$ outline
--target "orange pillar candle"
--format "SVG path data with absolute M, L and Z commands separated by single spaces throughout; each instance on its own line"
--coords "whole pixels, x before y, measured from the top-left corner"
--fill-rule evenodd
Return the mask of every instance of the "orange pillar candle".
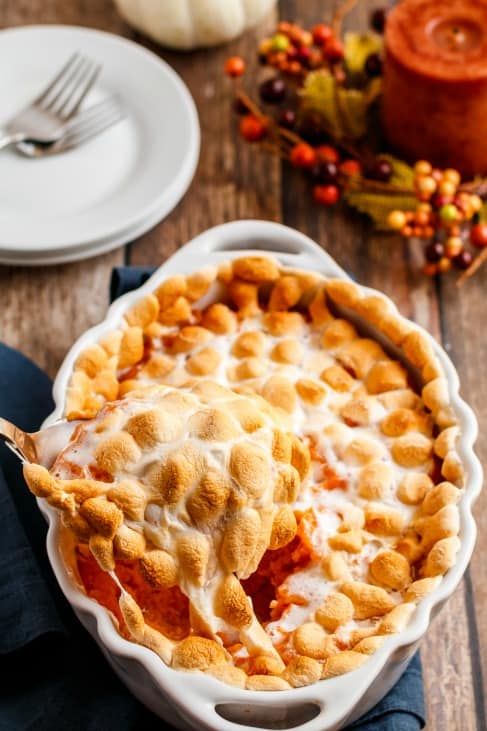
M 398 153 L 412 162 L 425 158 L 440 168 L 451 167 L 458 169 L 464 177 L 487 172 L 487 0 L 404 0 L 388 14 L 385 32 L 384 82 L 382 104 L 382 123 L 387 140 Z

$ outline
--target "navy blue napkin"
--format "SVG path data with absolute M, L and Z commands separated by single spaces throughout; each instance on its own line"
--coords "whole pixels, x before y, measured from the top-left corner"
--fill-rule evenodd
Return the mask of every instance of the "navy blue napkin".
M 171 731 L 171 727 L 156 717 L 135 700 L 115 676 L 97 646 L 80 624 L 57 586 L 46 556 L 45 545 L 46 526 L 33 498 L 23 481 L 18 461 L 4 446 L 0 444 L 0 677 L 0 731 Z M 53 407 L 50 379 L 24 356 L 0 343 L 0 414 L 29 431 L 36 430 Z M 419 655 L 416 655 L 397 684 L 376 707 L 348 728 L 358 731 L 417 731 L 425 726 L 424 695 Z M 117 268 L 113 273 L 111 288 L 112 299 L 145 282 L 153 270 L 142 268 Z

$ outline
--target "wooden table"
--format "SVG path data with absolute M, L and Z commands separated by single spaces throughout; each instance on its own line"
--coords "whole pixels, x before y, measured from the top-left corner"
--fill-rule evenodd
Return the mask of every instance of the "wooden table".
M 486 306 L 487 266 L 459 292 L 453 285 L 453 279 L 443 278 L 439 284 L 417 273 L 418 248 L 373 233 L 366 219 L 344 210 L 324 211 L 314 204 L 305 180 L 273 158 L 260 154 L 238 139 L 230 113 L 231 85 L 221 72 L 225 56 L 237 54 L 247 57 L 257 72 L 255 41 L 273 28 L 277 16 L 269 18 L 256 34 L 249 34 L 225 48 L 191 54 L 163 53 L 132 31 L 119 18 L 110 0 L 30 0 L 21 4 L 17 0 L 0 0 L 0 26 L 42 23 L 59 23 L 91 26 L 130 37 L 159 53 L 183 76 L 197 103 L 202 131 L 201 159 L 194 181 L 182 202 L 164 222 L 132 244 L 101 257 L 75 264 L 37 269 L 0 267 L 0 339 L 20 349 L 53 376 L 71 343 L 87 328 L 102 319 L 108 303 L 107 287 L 112 267 L 123 264 L 157 265 L 191 237 L 216 224 L 240 218 L 256 218 L 280 221 L 303 231 L 324 246 L 343 267 L 365 284 L 381 288 L 394 299 L 403 314 L 420 323 L 441 340 L 459 370 L 463 395 L 478 413 L 481 435 L 487 430 L 487 361 Z M 436 731 L 483 731 L 487 728 L 484 692 L 487 678 L 487 562 L 482 552 L 487 549 L 487 491 L 477 503 L 476 512 L 480 536 L 470 568 L 458 590 L 433 625 L 422 645 L 430 729 Z M 299 20 L 308 27 L 322 18 L 323 9 L 333 4 L 322 0 L 281 0 L 279 17 Z M 370 8 L 379 5 L 375 0 L 363 0 L 349 19 L 349 25 L 365 28 Z M 477 446 L 479 457 L 487 457 L 486 439 L 482 435 Z

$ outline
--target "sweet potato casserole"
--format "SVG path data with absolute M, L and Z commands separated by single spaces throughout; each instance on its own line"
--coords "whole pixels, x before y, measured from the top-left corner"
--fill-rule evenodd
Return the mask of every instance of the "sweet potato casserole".
M 459 545 L 457 503 L 465 476 L 455 447 L 458 431 L 445 377 L 428 340 L 397 313 L 390 301 L 378 295 L 367 296 L 351 281 L 326 279 L 311 272 L 286 269 L 267 256 L 249 256 L 186 276 L 173 276 L 127 311 L 118 329 L 80 354 L 71 378 L 65 417 L 80 421 L 50 470 L 27 464 L 24 472 L 31 490 L 62 512 L 64 554 L 82 590 L 107 608 L 122 635 L 151 649 L 176 670 L 203 671 L 236 686 L 257 690 L 276 690 L 305 685 L 349 671 L 364 663 L 389 635 L 403 629 L 423 597 L 435 587 L 454 562 Z

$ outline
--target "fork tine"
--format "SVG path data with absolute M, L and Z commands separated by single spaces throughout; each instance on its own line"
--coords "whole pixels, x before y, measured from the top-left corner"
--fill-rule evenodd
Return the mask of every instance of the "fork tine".
M 46 96 L 40 105 L 44 110 L 53 111 L 60 98 L 62 98 L 66 90 L 70 88 L 73 83 L 86 62 L 84 58 L 78 53 L 76 61 L 71 67 L 66 74 L 64 74 L 60 81 L 53 89 L 51 93 Z
M 101 71 L 101 64 L 91 63 L 79 80 L 77 85 L 69 97 L 65 101 L 58 112 L 67 120 L 73 117 L 77 112 L 83 101 L 95 83 Z
M 42 104 L 57 85 L 61 81 L 65 75 L 69 73 L 73 64 L 78 60 L 79 56 L 79 52 L 75 52 L 68 60 L 65 64 L 48 85 L 34 101 L 33 104 Z
M 81 145 L 87 142 L 91 139 L 97 136 L 118 122 L 124 119 L 125 115 L 122 110 L 119 108 L 113 110 L 108 113 L 101 116 L 95 121 L 72 132 L 70 131 L 59 141 L 63 149 L 70 149 Z
M 79 74 L 83 69 L 87 61 L 79 54 L 78 54 L 76 63 L 71 68 L 67 74 L 61 79 L 62 83 L 57 85 L 54 89 L 52 94 L 48 95 L 47 97 L 41 105 L 45 110 L 53 112 L 61 99 L 63 98 L 66 92 L 70 90 L 73 84 L 76 84 L 76 80 Z
M 118 99 L 115 95 L 113 95 L 95 104 L 80 112 L 70 121 L 67 129 L 67 133 L 73 133 L 79 130 L 80 131 L 89 124 L 93 122 L 96 123 L 98 119 L 109 111 L 120 110 L 120 103 Z

